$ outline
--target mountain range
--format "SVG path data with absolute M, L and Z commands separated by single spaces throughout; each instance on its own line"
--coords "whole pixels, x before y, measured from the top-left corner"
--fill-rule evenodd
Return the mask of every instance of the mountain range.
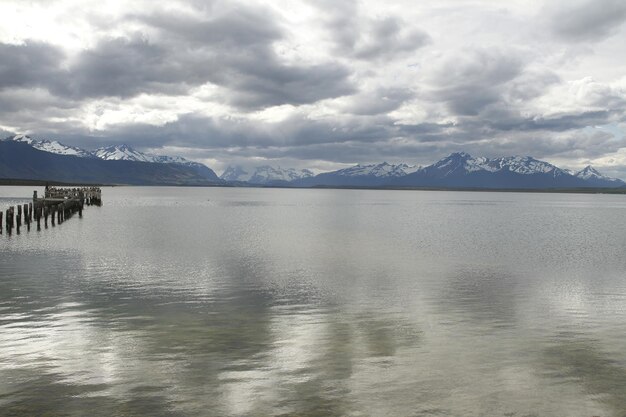
M 240 166 L 229 166 L 219 178 L 225 181 L 247 183 L 253 185 L 271 185 L 275 186 L 286 185 L 296 180 L 313 177 L 315 174 L 311 171 L 306 169 L 300 170 L 289 168 L 274 167 L 265 165 L 251 169 L 246 169 Z
M 0 178 L 10 179 L 47 180 L 74 183 L 78 182 L 93 183 L 145 185 L 211 185 L 223 183 L 211 169 L 202 164 L 177 157 L 154 156 L 137 151 L 126 145 L 114 146 L 90 151 L 65 145 L 56 141 L 36 140 L 24 135 L 15 135 L 0 142 Z
M 115 145 L 90 151 L 49 140 L 35 140 L 25 135 L 15 135 L 0 142 L 0 178 L 53 180 L 58 181 L 150 185 L 235 185 L 299 187 L 356 187 L 509 189 L 626 188 L 624 181 L 603 175 L 591 166 L 574 172 L 528 156 L 513 156 L 496 158 L 474 157 L 464 152 L 456 152 L 426 167 L 404 164 L 390 164 L 386 162 L 368 165 L 358 165 L 316 175 L 309 170 L 275 167 L 266 165 L 251 169 L 230 165 L 219 178 L 213 170 L 203 164 L 174 156 L 152 155 L 138 151 L 127 145 Z

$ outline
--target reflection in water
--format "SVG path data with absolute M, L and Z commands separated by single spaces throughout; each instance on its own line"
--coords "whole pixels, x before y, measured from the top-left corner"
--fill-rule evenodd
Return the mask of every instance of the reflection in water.
M 470 321 L 474 324 L 483 322 L 487 330 L 496 330 L 512 326 L 516 323 L 517 303 L 521 301 L 520 292 L 516 287 L 520 285 L 519 279 L 506 271 L 472 267 L 467 267 L 456 272 L 447 282 L 439 299 L 438 307 L 445 309 L 450 314 L 457 314 L 460 321 Z
M 586 196 L 315 190 L 117 188 L 105 191 L 107 204 L 53 230 L 0 239 L 0 415 L 135 416 L 240 416 L 244 415 L 317 416 L 411 415 L 418 416 L 624 416 L 626 380 L 626 284 L 623 279 L 626 262 L 620 252 L 626 245 L 626 227 L 620 220 L 626 204 L 614 196 Z M 19 189 L 0 188 L 0 195 L 18 195 Z
M 545 371 L 552 378 L 560 380 L 564 384 L 573 384 L 580 385 L 585 394 L 591 396 L 597 401 L 609 409 L 608 415 L 623 416 L 626 411 L 626 362 L 617 360 L 601 350 L 598 341 L 590 340 L 584 336 L 571 334 L 562 334 L 557 337 L 554 345 L 545 349 L 544 362 Z

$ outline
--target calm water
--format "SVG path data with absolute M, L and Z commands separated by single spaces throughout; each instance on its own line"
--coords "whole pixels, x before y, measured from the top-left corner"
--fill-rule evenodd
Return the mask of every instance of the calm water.
M 104 206 L 87 208 L 82 219 L 76 217 L 52 229 L 0 236 L 0 416 L 596 416 L 626 416 L 626 196 L 440 192 L 191 188 L 104 188 Z M 0 187 L 0 209 L 32 195 L 33 187 Z

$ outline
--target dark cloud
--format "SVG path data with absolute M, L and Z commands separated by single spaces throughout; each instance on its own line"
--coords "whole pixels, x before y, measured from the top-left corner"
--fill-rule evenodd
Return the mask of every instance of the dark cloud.
M 277 17 L 273 15 L 263 8 L 231 4 L 224 2 L 212 2 L 211 6 L 196 14 L 164 12 L 153 12 L 145 14 L 126 15 L 126 19 L 145 24 L 162 32 L 161 41 L 170 40 L 178 41 L 185 45 L 210 45 L 225 52 L 230 48 L 239 48 L 243 46 L 257 46 L 264 47 L 273 42 L 283 38 L 284 34 L 277 22 Z
M 24 87 L 45 86 L 59 76 L 59 67 L 64 59 L 64 55 L 59 48 L 45 43 L 40 42 L 28 41 L 23 44 L 17 45 L 0 43 L 0 90 L 9 88 Z
M 32 119 L 37 119 L 43 111 L 47 114 L 51 112 L 55 113 L 55 116 L 60 117 L 63 112 L 64 116 L 68 117 L 75 113 L 78 103 L 70 100 L 60 100 L 52 95 L 46 90 L 42 88 L 31 88 L 25 87 L 23 88 L 13 88 L 0 90 L 0 113 L 6 116 L 10 115 L 13 120 L 15 113 L 22 112 L 30 113 Z
M 510 53 L 494 50 L 477 49 L 446 58 L 433 69 L 433 75 L 430 80 L 432 84 L 425 94 L 425 98 L 441 103 L 445 103 L 448 109 L 452 114 L 464 116 L 475 116 L 479 114 L 489 105 L 502 103 L 508 88 L 507 83 L 522 74 L 525 63 L 520 57 Z
M 281 64 L 264 53 L 260 53 L 254 57 L 247 55 L 232 57 L 228 60 L 229 67 L 219 69 L 214 78 L 215 83 L 228 89 L 230 94 L 225 97 L 228 102 L 242 109 L 256 109 L 286 104 L 296 105 L 313 103 L 324 99 L 340 97 L 355 92 L 355 88 L 349 79 L 350 71 L 341 65 L 331 63 L 305 66 L 287 65 Z
M 371 18 L 361 15 L 357 2 L 350 0 L 338 2 L 327 0 L 315 2 L 319 8 L 325 12 L 327 17 L 326 24 L 332 35 L 333 40 L 337 46 L 337 51 L 340 56 L 350 57 L 362 60 L 377 60 L 390 59 L 401 55 L 410 53 L 431 43 L 431 37 L 424 31 L 398 17 Z
M 570 114 L 565 114 L 547 117 L 532 117 L 524 118 L 520 117 L 500 118 L 494 117 L 487 123 L 491 128 L 501 131 L 539 131 L 560 132 L 577 129 L 581 129 L 590 126 L 595 126 L 607 124 L 613 121 L 614 117 L 619 117 L 622 113 L 609 110 L 598 110 L 596 111 L 586 111 Z
M 132 16 L 133 20 L 139 21 L 160 32 L 160 45 L 171 45 L 170 58 L 179 62 L 181 67 L 188 66 L 204 71 L 204 79 L 226 89 L 222 99 L 241 109 L 255 109 L 286 104 L 296 105 L 313 103 L 320 100 L 337 97 L 353 93 L 355 89 L 350 79 L 351 71 L 345 66 L 335 62 L 324 62 L 305 65 L 285 62 L 274 50 L 273 44 L 284 36 L 276 22 L 276 18 L 263 9 L 253 8 L 243 10 L 226 6 L 213 8 L 210 16 L 202 17 L 182 15 L 176 16 L 157 14 L 146 16 Z
M 107 130 L 107 140 L 119 143 L 132 142 L 139 147 L 176 146 L 211 149 L 220 148 L 251 148 L 260 149 L 274 147 L 303 146 L 312 146 L 330 143 L 343 143 L 353 141 L 369 143 L 392 136 L 393 127 L 387 118 L 358 118 L 343 120 L 315 120 L 302 116 L 294 116 L 277 123 L 262 122 L 236 118 L 217 118 L 193 115 L 183 115 L 178 120 L 159 126 L 144 124 L 120 124 Z
M 73 58 L 70 65 L 62 65 L 64 57 L 55 47 L 42 43 L 27 43 L 23 45 L 0 45 L 0 88 L 30 86 L 42 86 L 60 98 L 69 98 L 75 100 L 109 97 L 128 98 L 142 94 L 157 94 L 176 95 L 188 93 L 191 88 L 210 83 L 222 87 L 221 100 L 234 106 L 248 110 L 286 104 L 299 105 L 353 93 L 355 89 L 350 79 L 351 71 L 343 65 L 333 62 L 298 64 L 284 62 L 274 50 L 273 43 L 284 36 L 272 16 L 260 8 L 242 9 L 216 3 L 209 16 L 196 16 L 154 13 L 147 16 L 132 16 L 127 18 L 145 25 L 154 33 L 152 40 L 147 34 L 137 33 L 131 36 L 103 39 L 92 48 L 85 50 Z
M 551 22 L 554 33 L 561 38 L 573 42 L 589 41 L 593 42 L 602 40 L 615 33 L 618 28 L 626 21 L 626 3 L 622 0 L 575 0 L 561 3 L 558 8 L 554 7 L 549 13 L 551 17 Z
M 50 86 L 52 92 L 62 97 L 81 98 L 115 97 L 124 98 L 132 97 L 142 93 L 157 93 L 180 94 L 186 92 L 190 86 L 204 83 L 203 71 L 198 71 L 196 67 L 178 57 L 165 47 L 150 42 L 138 35 L 131 38 L 120 38 L 106 39 L 98 43 L 95 47 L 80 54 L 67 72 L 65 77 L 57 83 Z
M 356 58 L 368 60 L 377 59 L 389 59 L 398 55 L 412 52 L 430 43 L 431 39 L 427 33 L 421 30 L 414 28 L 408 28 L 406 23 L 397 18 L 389 17 L 377 20 L 373 20 L 365 24 L 364 33 L 353 47 L 353 53 Z
M 388 88 L 377 88 L 372 91 L 367 91 L 351 96 L 347 103 L 342 109 L 347 112 L 358 115 L 377 115 L 387 113 L 397 109 L 408 100 L 415 96 L 414 92 L 407 88 L 390 87 Z

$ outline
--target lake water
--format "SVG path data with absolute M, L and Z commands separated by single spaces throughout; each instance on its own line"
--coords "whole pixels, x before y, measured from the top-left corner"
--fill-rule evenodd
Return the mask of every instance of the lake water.
M 626 416 L 626 196 L 600 195 L 406 191 L 121 187 L 103 189 L 103 207 L 87 207 L 81 220 L 77 216 L 52 229 L 0 235 L 0 416 L 571 416 Z M 0 187 L 0 209 L 31 197 L 34 187 Z

